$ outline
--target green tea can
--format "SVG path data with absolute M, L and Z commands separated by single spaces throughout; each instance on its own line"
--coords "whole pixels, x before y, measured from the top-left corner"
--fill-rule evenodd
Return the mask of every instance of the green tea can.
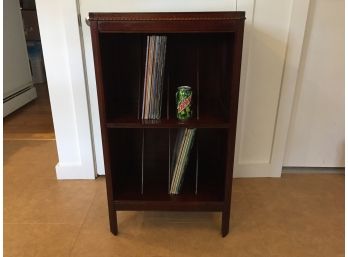
M 181 86 L 177 88 L 176 96 L 177 114 L 177 118 L 180 120 L 186 120 L 191 118 L 192 116 L 192 91 L 191 87 L 187 86 Z

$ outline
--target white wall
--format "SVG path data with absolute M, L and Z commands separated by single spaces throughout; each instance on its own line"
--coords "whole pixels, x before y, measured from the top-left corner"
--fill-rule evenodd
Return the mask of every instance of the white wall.
M 311 2 L 307 28 L 305 36 L 304 50 L 301 61 L 300 73 L 296 88 L 296 93 L 288 136 L 288 140 L 284 162 L 284 166 L 321 167 L 340 167 L 344 166 L 344 49 L 344 0 L 312 0 Z
M 76 2 L 71 0 L 63 0 L 56 2 L 41 0 L 36 0 L 36 4 L 44 58 L 53 119 L 58 153 L 59 158 L 59 162 L 56 167 L 57 179 L 91 179 L 95 178 L 94 160 L 93 158 L 88 109 L 86 91 L 86 84 L 83 67 L 81 46 L 77 16 Z

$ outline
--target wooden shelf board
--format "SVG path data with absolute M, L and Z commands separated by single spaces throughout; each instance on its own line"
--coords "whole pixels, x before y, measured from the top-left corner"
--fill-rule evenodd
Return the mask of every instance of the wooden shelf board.
M 150 120 L 145 120 L 133 118 L 113 118 L 108 120 L 106 124 L 107 128 L 229 128 L 230 124 L 222 119 L 214 117 L 204 117 L 197 120 L 198 119 L 193 119 L 185 121 L 180 121 L 176 119 L 170 118 L 172 119 Z
M 117 200 L 124 201 L 122 200 L 141 201 L 154 201 L 177 202 L 201 202 L 210 201 L 215 202 L 223 200 L 221 191 L 217 191 L 213 193 L 204 192 L 204 191 L 198 193 L 197 195 L 192 192 L 187 192 L 176 195 L 171 195 L 167 192 L 163 192 L 152 190 L 149 192 L 144 192 L 143 194 L 137 193 L 133 189 L 133 191 L 128 190 L 125 192 L 117 192 L 117 197 L 113 200 Z
M 141 210 L 148 211 L 152 210 L 171 211 L 222 211 L 224 207 L 224 201 L 154 201 L 146 200 L 148 201 L 136 200 L 117 200 L 113 202 L 114 210 Z

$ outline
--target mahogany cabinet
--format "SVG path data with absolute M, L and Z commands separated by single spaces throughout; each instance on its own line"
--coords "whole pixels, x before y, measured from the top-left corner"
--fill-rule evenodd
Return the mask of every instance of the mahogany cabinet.
M 232 180 L 237 117 L 242 47 L 245 12 L 200 12 L 198 13 L 90 13 L 89 18 L 92 40 L 103 146 L 110 225 L 111 232 L 116 235 L 118 230 L 116 211 L 128 210 L 141 211 L 147 210 L 168 211 L 209 211 L 222 213 L 222 236 L 228 235 L 229 229 Z M 146 39 L 148 35 L 167 35 L 166 57 L 163 88 L 161 120 L 142 120 L 141 115 L 146 55 Z M 194 144 L 185 173 L 181 193 L 177 195 L 169 195 L 171 175 L 171 159 L 175 138 L 180 128 L 197 128 Z M 175 93 L 178 86 L 189 85 L 193 92 L 193 118 L 185 122 L 179 122 L 176 117 Z

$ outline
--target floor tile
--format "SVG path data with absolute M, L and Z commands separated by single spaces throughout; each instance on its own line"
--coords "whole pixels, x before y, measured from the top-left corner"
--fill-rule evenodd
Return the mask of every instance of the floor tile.
M 31 182 L 32 187 L 25 190 L 21 193 L 9 196 L 5 194 L 4 201 L 4 223 L 55 223 L 78 224 L 82 224 L 84 216 L 85 217 L 96 192 L 95 185 L 92 181 L 61 181 L 43 180 L 40 182 Z
M 13 179 L 17 177 L 26 178 L 31 180 L 38 177 L 56 179 L 55 172 L 55 166 L 58 161 L 56 144 L 55 141 L 7 141 L 4 145 L 4 173 L 5 179 Z
M 4 172 L 4 223 L 53 223 L 82 224 L 83 220 L 94 197 L 97 184 L 92 180 L 84 180 L 58 181 L 55 176 L 55 172 L 54 168 L 57 162 L 55 141 L 12 141 L 6 143 L 5 149 Z
M 79 230 L 78 226 L 62 224 L 4 224 L 4 256 L 9 257 L 68 257 L 74 243 Z

